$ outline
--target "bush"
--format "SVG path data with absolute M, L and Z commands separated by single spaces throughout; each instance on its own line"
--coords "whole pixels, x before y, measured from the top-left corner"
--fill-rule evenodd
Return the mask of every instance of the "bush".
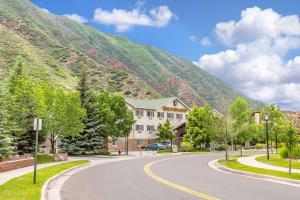
M 221 145 L 217 147 L 214 149 L 217 151 L 225 151 L 226 150 L 226 146 L 225 145 Z
M 255 149 L 263 149 L 267 146 L 265 144 L 261 144 L 259 143 L 255 145 Z
M 48 163 L 51 162 L 55 162 L 55 156 L 50 154 L 38 154 L 37 156 L 37 160 L 38 164 Z
M 15 153 L 15 148 L 13 144 L 13 138 L 5 134 L 1 134 L 0 132 L 0 161 L 3 160 L 12 155 Z
M 188 142 L 184 141 L 183 141 L 180 146 L 182 146 L 180 147 L 184 150 L 182 151 L 191 151 L 193 148 L 192 144 Z
M 291 157 L 294 159 L 300 159 L 300 147 L 298 146 L 294 148 L 291 154 Z M 284 158 L 288 158 L 288 150 L 285 146 L 279 149 L 279 153 L 280 157 Z

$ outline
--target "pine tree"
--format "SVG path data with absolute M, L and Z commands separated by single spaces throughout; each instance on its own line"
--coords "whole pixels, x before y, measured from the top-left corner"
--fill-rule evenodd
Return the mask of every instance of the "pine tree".
M 22 62 L 18 57 L 16 68 L 13 74 L 10 79 L 9 84 L 9 92 L 10 94 L 8 108 L 7 112 L 9 113 L 9 121 L 15 123 L 18 128 L 15 130 L 11 131 L 13 136 L 17 139 L 17 150 L 19 154 L 30 153 L 34 152 L 35 138 L 35 133 L 32 128 L 33 118 L 38 116 L 40 106 L 39 96 L 35 94 L 36 89 L 34 88 L 39 86 L 30 81 L 24 72 Z M 39 137 L 40 141 L 44 141 L 46 137 Z
M 79 83 L 77 89 L 80 95 L 81 107 L 86 110 L 86 117 L 83 119 L 84 129 L 79 136 L 71 137 L 73 136 L 65 137 L 62 141 L 60 147 L 65 151 L 71 154 L 77 154 L 82 153 L 80 154 L 93 153 L 99 153 L 104 147 L 106 140 L 106 136 L 103 135 L 101 129 L 101 125 L 99 122 L 99 112 L 97 108 L 96 99 L 96 95 L 90 84 L 88 73 L 84 70 L 82 70 Z

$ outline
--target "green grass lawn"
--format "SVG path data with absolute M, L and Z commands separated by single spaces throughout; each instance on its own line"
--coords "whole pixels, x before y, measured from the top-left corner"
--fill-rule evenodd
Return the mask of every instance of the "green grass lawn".
M 249 172 L 266 175 L 279 177 L 284 178 L 299 180 L 300 180 L 300 174 L 294 173 L 289 174 L 288 172 L 284 172 L 271 170 L 259 168 L 249 166 L 245 165 L 242 164 L 237 161 L 237 158 L 231 158 L 230 160 L 226 161 L 223 159 L 219 160 L 218 163 L 226 167 L 231 168 L 237 170 Z
M 41 169 L 37 171 L 37 183 L 35 186 L 33 183 L 33 173 L 30 173 L 20 177 L 15 178 L 0 186 L 0 199 L 3 200 L 39 200 L 41 196 L 41 191 L 42 187 L 47 180 L 53 176 L 63 171 L 73 167 L 88 163 L 90 161 L 83 160 L 81 161 L 77 161 L 60 164 Z
M 260 156 L 256 158 L 257 161 L 268 164 L 276 166 L 288 168 L 288 159 L 284 159 L 280 157 L 280 156 L 276 154 L 277 155 L 270 155 L 270 160 L 267 160 L 266 156 Z M 292 160 L 292 169 L 300 169 L 300 162 L 295 160 Z

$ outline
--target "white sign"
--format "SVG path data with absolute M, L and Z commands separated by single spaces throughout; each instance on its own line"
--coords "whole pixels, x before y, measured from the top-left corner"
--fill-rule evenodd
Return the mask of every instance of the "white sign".
M 34 120 L 34 130 L 37 130 L 37 128 L 40 132 L 42 129 L 42 119 L 36 118 Z

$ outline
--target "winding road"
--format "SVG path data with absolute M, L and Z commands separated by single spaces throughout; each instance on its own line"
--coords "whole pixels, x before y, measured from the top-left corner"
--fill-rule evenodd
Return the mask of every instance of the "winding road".
M 64 183 L 61 194 L 63 200 L 194 200 L 203 199 L 214 200 L 218 199 L 231 200 L 300 200 L 300 188 L 273 182 L 222 172 L 212 168 L 207 164 L 212 160 L 222 158 L 223 154 L 198 154 L 196 155 L 170 155 L 160 156 L 138 159 L 128 160 L 100 165 L 95 166 L 80 172 L 71 177 Z

